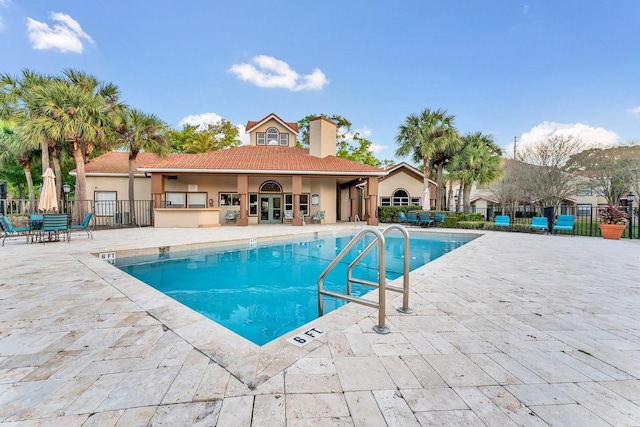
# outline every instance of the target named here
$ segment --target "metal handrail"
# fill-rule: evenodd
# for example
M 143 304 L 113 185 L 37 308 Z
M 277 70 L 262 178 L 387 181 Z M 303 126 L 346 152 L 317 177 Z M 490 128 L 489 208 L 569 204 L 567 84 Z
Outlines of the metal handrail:
M 372 228 L 367 228 L 362 230 L 355 236 L 326 268 L 319 277 L 318 282 L 318 303 L 319 315 L 323 316 L 323 295 L 330 296 L 350 302 L 358 303 L 369 307 L 378 308 L 378 313 L 379 317 L 378 324 L 373 327 L 374 331 L 383 334 L 389 333 L 389 329 L 385 325 L 385 256 L 384 252 L 385 244 L 385 240 L 383 234 L 379 230 Z M 380 245 L 378 269 L 379 279 L 379 295 L 378 302 L 376 302 L 353 296 L 332 291 L 324 290 L 323 285 L 325 278 L 333 269 L 364 236 L 370 233 L 374 234 Z
M 382 233 L 384 235 L 395 229 L 399 230 L 403 235 L 404 245 L 403 280 L 403 288 L 393 286 L 385 285 L 386 290 L 403 293 L 403 307 L 396 309 L 402 313 L 409 314 L 413 312 L 409 305 L 409 273 L 410 263 L 409 234 L 405 227 L 398 224 L 393 224 L 385 229 Z M 377 240 L 372 242 L 352 261 L 347 270 L 347 294 L 351 295 L 351 283 L 356 283 L 374 288 L 379 286 L 375 282 L 354 278 L 352 274 L 353 269 L 357 263 L 369 253 L 378 243 Z M 383 246 L 382 253 L 386 252 Z

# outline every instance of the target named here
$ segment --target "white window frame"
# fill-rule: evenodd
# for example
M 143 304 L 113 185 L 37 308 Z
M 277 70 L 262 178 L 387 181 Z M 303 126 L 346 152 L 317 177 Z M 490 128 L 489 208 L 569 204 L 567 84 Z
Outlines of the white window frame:
M 112 216 L 116 213 L 117 195 L 117 191 L 94 191 L 94 208 L 96 216 Z
M 277 128 L 273 127 L 270 128 L 266 130 L 266 145 L 272 146 L 276 146 L 279 145 L 279 133 Z
M 165 192 L 165 207 L 170 208 L 184 208 L 186 205 L 186 192 Z
M 207 208 L 207 192 L 188 192 L 187 195 L 187 208 Z
M 279 136 L 279 142 L 280 146 L 288 146 L 289 144 L 288 134 L 286 133 L 280 133 Z
M 240 206 L 240 195 L 236 193 L 219 193 L 219 195 L 218 199 L 220 202 L 220 207 L 239 206 Z

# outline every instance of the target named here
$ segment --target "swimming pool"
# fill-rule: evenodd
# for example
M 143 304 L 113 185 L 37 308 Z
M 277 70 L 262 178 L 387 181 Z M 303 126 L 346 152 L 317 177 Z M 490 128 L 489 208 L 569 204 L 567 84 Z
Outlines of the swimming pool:
M 318 317 L 317 279 L 326 267 L 349 242 L 354 235 L 328 235 L 256 244 L 251 247 L 228 246 L 165 254 L 117 259 L 115 266 L 214 321 L 258 345 L 262 345 L 305 324 Z M 474 239 L 478 235 L 412 233 L 410 241 L 410 270 L 415 269 Z M 385 237 L 387 279 L 392 280 L 401 276 L 403 268 L 403 241 L 400 234 L 391 233 Z M 343 292 L 347 266 L 373 238 L 367 235 L 325 280 L 325 289 Z M 377 251 L 373 251 L 354 268 L 354 277 L 377 282 Z M 344 304 L 341 300 L 325 297 L 324 308 L 325 314 Z M 361 295 L 372 290 L 366 287 L 353 286 L 354 295 Z

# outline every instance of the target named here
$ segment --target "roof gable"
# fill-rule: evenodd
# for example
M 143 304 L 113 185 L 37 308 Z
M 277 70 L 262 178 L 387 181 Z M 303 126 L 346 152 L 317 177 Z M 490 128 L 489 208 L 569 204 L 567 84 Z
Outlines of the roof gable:
M 298 123 L 292 122 L 286 122 L 274 113 L 271 113 L 259 121 L 248 121 L 246 127 L 246 132 L 249 133 L 255 128 L 271 120 L 275 120 L 285 127 L 293 133 L 297 135 L 299 131 Z

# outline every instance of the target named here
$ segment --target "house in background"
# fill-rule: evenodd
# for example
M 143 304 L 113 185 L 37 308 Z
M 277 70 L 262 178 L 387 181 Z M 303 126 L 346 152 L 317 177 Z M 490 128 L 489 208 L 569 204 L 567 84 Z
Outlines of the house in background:
M 402 162 L 386 169 L 387 175 L 380 179 L 378 192 L 380 200 L 379 206 L 401 206 L 414 205 L 423 206 L 425 192 L 424 177 L 422 172 L 416 168 L 404 162 Z M 436 182 L 428 179 L 429 199 L 429 207 L 435 206 Z
M 324 222 L 353 221 L 358 217 L 371 225 L 378 225 L 376 210 L 379 203 L 379 180 L 388 174 L 385 170 L 336 157 L 336 124 L 321 116 L 310 121 L 310 149 L 297 148 L 298 123 L 286 122 L 273 113 L 260 120 L 248 122 L 246 127 L 250 137 L 249 145 L 200 154 L 173 154 L 162 160 L 145 153 L 139 155 L 136 179 L 136 199 L 154 199 L 154 226 L 159 227 L 219 226 L 229 211 L 236 213 L 235 224 L 242 226 L 253 224 L 279 224 L 285 222 L 285 211 L 292 211 L 291 225 L 302 225 L 318 212 L 324 211 Z M 86 166 L 88 195 L 96 201 L 127 199 L 127 153 L 109 153 L 92 160 Z M 109 209 L 98 213 L 96 204 L 96 216 L 114 215 Z

